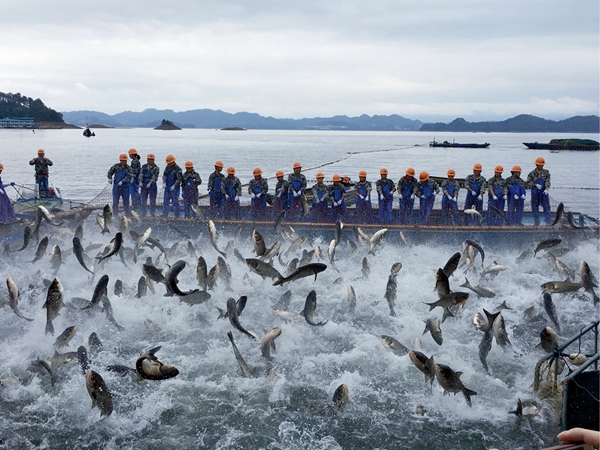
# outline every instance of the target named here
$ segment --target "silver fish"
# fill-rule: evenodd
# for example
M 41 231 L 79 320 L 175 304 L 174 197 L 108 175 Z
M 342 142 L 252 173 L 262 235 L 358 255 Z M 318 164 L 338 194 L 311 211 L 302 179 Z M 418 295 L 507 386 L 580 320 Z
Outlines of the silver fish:
M 181 291 L 178 286 L 178 281 L 177 277 L 180 272 L 185 268 L 186 264 L 185 260 L 179 260 L 171 266 L 167 271 L 165 278 L 165 283 L 167 290 L 166 296 L 178 295 L 179 296 L 184 296 L 190 293 L 192 291 L 186 292 Z
M 435 377 L 434 368 L 434 359 L 432 355 L 429 359 L 422 353 L 418 351 L 413 350 L 408 353 L 410 361 L 425 375 L 425 383 L 429 382 L 432 384 Z
M 125 330 L 124 329 L 124 327 L 117 323 L 115 319 L 114 320 L 114 315 L 111 303 L 108 297 L 105 295 L 102 299 L 102 307 L 106 315 L 108 321 L 119 331 Z
M 286 277 L 282 277 L 273 283 L 274 286 L 281 285 L 287 282 L 298 280 L 298 279 L 314 275 L 316 281 L 318 273 L 323 271 L 328 267 L 324 264 L 320 263 L 313 263 L 298 267 L 292 274 Z
M 328 321 L 316 323 L 314 320 L 314 316 L 317 304 L 316 299 L 316 292 L 313 290 L 311 290 L 308 295 L 306 299 L 304 309 L 300 314 L 304 316 L 307 323 L 312 326 L 321 326 L 325 325 Z
M 432 303 L 424 303 L 430 306 L 430 311 L 437 307 L 441 307 L 444 312 L 442 320 L 442 324 L 446 319 L 448 317 L 454 317 L 453 313 L 449 309 L 453 307 L 459 305 L 463 305 L 469 297 L 469 294 L 464 292 L 453 292 L 444 296 L 437 301 Z
M 442 331 L 440 327 L 440 320 L 433 318 L 427 319 L 425 328 L 422 334 L 424 335 L 428 330 L 432 337 L 437 344 L 441 346 L 443 342 L 443 338 Z
M 237 347 L 234 341 L 233 335 L 230 330 L 227 334 L 229 338 L 233 348 L 234 353 L 240 367 L 243 376 L 247 378 L 254 378 L 256 373 L 256 369 L 249 366 L 242 356 Z
M 579 267 L 580 272 L 581 284 L 585 291 L 592 295 L 594 304 L 597 304 L 600 300 L 593 287 L 599 287 L 595 281 L 592 273 L 589 266 L 585 261 L 581 261 Z
M 436 279 L 434 290 L 438 292 L 438 296 L 440 299 L 447 295 L 451 293 L 448 277 L 444 270 L 440 268 L 438 268 L 435 275 Z
M 492 277 L 495 277 L 499 272 L 507 270 L 507 266 L 501 265 L 500 265 L 495 261 L 493 261 L 493 264 L 484 269 L 481 274 L 481 277 L 485 277 L 487 275 L 492 275 Z
M 28 247 L 29 244 L 31 240 L 32 234 L 30 227 L 26 226 L 24 230 L 23 240 L 23 244 L 21 248 L 17 250 L 14 251 L 18 252 L 21 251 Z
M 350 309 L 351 313 L 355 311 L 356 303 L 356 294 L 354 289 L 352 285 L 348 285 L 347 288 L 347 294 L 348 302 Z
M 488 288 L 484 286 L 479 285 L 477 286 L 472 286 L 469 282 L 467 278 L 465 278 L 465 283 L 461 284 L 460 287 L 465 287 L 473 291 L 479 298 L 483 297 L 488 298 L 492 298 L 496 296 L 495 292 Z
M 475 248 L 480 254 L 482 258 L 482 268 L 483 266 L 485 257 L 485 253 L 483 249 L 479 244 L 479 243 L 473 240 L 469 239 L 468 239 L 464 241 L 466 242 L 465 243 Z
M 535 248 L 533 256 L 535 257 L 536 255 L 539 251 L 543 250 L 556 246 L 562 242 L 562 239 L 558 238 L 553 238 L 555 239 L 549 239 L 541 241 Z
M 164 364 L 157 359 L 155 355 L 161 348 L 161 346 L 157 346 L 140 355 L 136 362 L 136 369 L 140 378 L 150 380 L 162 380 L 175 377 L 179 374 L 179 370 L 173 366 Z
M 114 295 L 119 296 L 123 294 L 125 290 L 124 285 L 121 279 L 117 279 L 115 282 L 113 290 Z
M 244 334 L 258 341 L 258 336 L 254 332 L 247 330 L 243 327 L 239 321 L 237 306 L 235 299 L 230 297 L 227 301 L 227 308 L 228 318 L 232 326 Z
M 49 241 L 49 239 L 46 235 L 40 242 L 36 251 L 34 259 L 30 262 L 33 263 L 39 261 L 44 255 L 46 251 Z
M 471 209 L 464 209 L 464 213 L 469 215 L 471 216 L 475 216 L 479 218 L 479 224 L 481 225 L 482 221 L 483 223 L 484 217 L 475 209 L 474 205 Z
M 544 350 L 548 353 L 551 353 L 558 348 L 559 344 L 557 335 L 555 331 L 551 327 L 547 326 L 540 333 L 540 337 L 541 341 L 535 348 L 540 348 Z
M 141 298 L 147 295 L 148 285 L 148 283 L 146 277 L 142 275 L 139 279 L 138 281 L 138 285 L 137 292 L 135 296 L 135 298 Z
M 284 254 L 286 257 L 289 253 L 294 251 L 300 248 L 303 244 L 307 242 L 308 240 L 307 236 L 298 236 L 292 243 L 288 249 Z
M 285 210 L 282 210 L 278 215 L 274 223 L 274 231 L 277 231 L 277 229 L 282 222 L 283 222 L 285 218 L 286 212 Z
M 109 277 L 105 273 L 100 279 L 97 283 L 94 290 L 91 301 L 81 309 L 85 310 L 89 310 L 93 309 L 100 304 L 101 300 L 108 295 L 108 289 Z
M 84 250 L 79 239 L 80 238 L 74 237 L 73 240 L 73 250 L 78 261 L 83 268 L 87 271 L 92 274 L 94 274 L 94 271 L 89 269 L 86 265 L 84 261 L 83 254 L 84 256 Z
M 548 251 L 546 255 L 548 260 L 553 268 L 560 274 L 570 279 L 574 279 L 574 272 L 570 269 L 562 262 L 556 258 L 556 257 L 552 252 Z
M 261 234 L 255 229 L 254 229 L 252 233 L 252 238 L 254 246 L 252 251 L 257 255 L 257 257 L 264 255 L 266 251 L 266 246 L 263 238 Z
M 53 321 L 59 314 L 60 309 L 65 306 L 63 302 L 63 296 L 64 290 L 58 278 L 55 278 L 48 289 L 46 301 L 42 307 L 46 309 L 47 319 L 45 334 L 51 333 L 50 334 L 54 335 L 54 330 Z
M 101 416 L 109 416 L 113 411 L 113 403 L 112 394 L 107 387 L 102 377 L 96 372 L 92 370 L 88 370 L 85 377 L 86 379 L 86 388 L 92 400 L 92 408 L 96 407 L 100 408 Z
M 57 338 L 54 344 L 56 348 L 68 347 L 71 340 L 77 332 L 77 326 L 70 326 L 65 329 Z
M 88 343 L 89 349 L 91 354 L 94 355 L 101 351 L 103 346 L 98 336 L 95 332 L 93 332 L 89 335 L 88 339 Z
M 224 257 L 227 257 L 226 253 L 225 253 L 219 249 L 217 243 L 218 235 L 216 227 L 213 221 L 209 220 L 207 223 L 210 238 L 211 244 L 216 251 Z
M 552 300 L 552 296 L 546 291 L 543 295 L 543 300 L 544 308 L 546 312 L 551 320 L 555 325 L 557 330 L 560 332 L 560 326 L 559 321 L 557 315 L 555 306 Z
M 442 270 L 445 274 L 447 278 L 451 277 L 454 272 L 457 268 L 461 257 L 461 254 L 458 252 L 453 255 L 450 258 L 442 269 Z
M 338 219 L 335 224 L 334 233 L 334 238 L 336 245 L 340 242 L 341 233 L 344 226 L 344 224 Z
M 149 226 L 135 241 L 133 255 L 133 259 L 134 263 L 137 263 L 137 257 L 140 249 L 147 241 L 151 234 L 152 230 Z
M 386 300 L 390 309 L 390 316 L 395 317 L 396 315 L 394 308 L 395 304 L 396 296 L 397 285 L 396 276 L 390 275 L 387 282 L 384 297 Z
M 563 215 L 564 211 L 564 205 L 561 201 L 558 206 L 557 206 L 555 219 L 554 220 L 551 225 L 552 226 L 556 225 L 559 222 Z
M 505 326 L 504 319 L 501 313 L 494 319 L 492 328 L 494 333 L 494 336 L 497 344 L 504 348 L 504 347 L 512 345 L 508 337 Z
M 281 241 L 277 241 L 271 247 L 266 250 L 264 254 L 260 257 L 261 259 L 266 261 L 270 261 L 276 257 L 280 253 L 281 245 Z
M 369 278 L 370 272 L 370 261 L 368 257 L 369 256 L 365 256 L 362 261 L 362 267 L 361 271 L 362 273 L 363 279 L 367 280 Z
M 197 261 L 196 276 L 198 282 L 201 289 L 205 291 L 207 290 L 207 281 L 208 273 L 207 264 L 204 257 L 200 256 Z
M 349 402 L 348 386 L 345 384 L 341 384 L 335 391 L 332 400 L 336 408 L 341 412 L 343 412 Z
M 456 372 L 446 365 L 440 364 L 434 364 L 434 371 L 439 384 L 441 385 L 444 390 L 444 396 L 448 393 L 453 393 L 462 392 L 466 400 L 469 407 L 471 407 L 471 396 L 476 395 L 478 393 L 465 387 L 460 379 L 462 372 Z
M 582 287 L 582 283 L 576 283 L 569 281 L 569 278 L 564 281 L 553 281 L 547 282 L 541 285 L 542 291 L 550 293 L 560 293 L 564 294 L 567 293 L 576 292 Z
M 386 335 L 380 335 L 379 338 L 385 348 L 386 348 L 396 355 L 401 356 L 407 355 L 411 351 L 394 338 Z
M 14 279 L 10 275 L 7 279 L 7 286 L 9 294 L 9 306 L 17 316 L 24 319 L 28 321 L 34 321 L 24 316 L 23 316 L 18 307 L 18 302 L 20 293 L 17 285 Z
M 51 253 L 51 257 L 50 264 L 52 268 L 54 271 L 55 276 L 57 272 L 62 263 L 62 252 L 58 244 L 57 244 L 53 246 Z
M 271 350 L 276 351 L 275 339 L 280 336 L 282 330 L 280 327 L 276 327 L 271 330 L 267 332 L 260 345 L 261 353 L 262 357 L 270 361 L 272 360 L 271 354 Z
M 249 269 L 253 272 L 259 275 L 264 279 L 267 277 L 278 280 L 283 278 L 279 271 L 272 266 L 272 265 L 258 259 L 251 258 L 247 258 L 245 261 Z
M 119 252 L 122 246 L 123 240 L 123 236 L 121 232 L 117 232 L 115 236 L 111 241 L 112 245 L 107 253 L 97 257 L 99 265 L 101 262 Z
M 88 356 L 87 349 L 82 345 L 78 347 L 77 351 L 78 359 L 83 375 L 85 375 L 89 369 L 90 365 L 90 362 Z
M 335 265 L 334 261 L 335 257 L 335 250 L 337 243 L 336 239 L 332 239 L 328 247 L 328 255 L 329 261 L 331 265 L 338 273 L 340 272 Z

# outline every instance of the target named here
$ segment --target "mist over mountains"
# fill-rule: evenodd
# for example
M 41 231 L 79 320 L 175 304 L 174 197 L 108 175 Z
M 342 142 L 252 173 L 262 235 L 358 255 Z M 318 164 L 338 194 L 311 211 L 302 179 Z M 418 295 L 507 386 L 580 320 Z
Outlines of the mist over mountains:
M 578 116 L 556 121 L 523 114 L 499 122 L 469 122 L 460 117 L 449 123 L 424 123 L 419 120 L 411 120 L 395 114 L 370 116 L 365 114 L 355 117 L 340 115 L 326 118 L 280 119 L 247 112 L 229 113 L 219 110 L 201 109 L 178 112 L 171 110 L 147 109 L 141 112 L 127 111 L 112 115 L 96 111 L 74 111 L 62 113 L 64 121 L 70 124 L 81 126 L 92 125 L 104 125 L 112 127 L 132 127 L 153 128 L 161 124 L 163 119 L 169 120 L 181 128 L 197 128 L 218 129 L 232 127 L 239 127 L 248 129 L 283 130 L 336 130 L 359 131 L 397 131 L 500 132 L 521 132 L 600 133 L 600 121 L 598 116 Z

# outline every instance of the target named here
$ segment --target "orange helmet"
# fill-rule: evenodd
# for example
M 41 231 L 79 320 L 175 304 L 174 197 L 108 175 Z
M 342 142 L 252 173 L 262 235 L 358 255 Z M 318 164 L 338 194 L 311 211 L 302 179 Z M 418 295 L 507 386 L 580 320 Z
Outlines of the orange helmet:
M 358 173 L 359 178 L 360 177 L 366 177 L 367 175 L 366 171 L 362 170 Z
M 276 177 L 282 177 L 284 176 L 284 172 L 282 170 L 278 170 L 276 173 Z
M 535 164 L 538 165 L 543 165 L 541 166 L 545 165 L 545 159 L 542 157 L 537 157 L 535 161 Z
M 127 161 L 128 159 L 128 158 L 127 154 L 120 154 L 119 159 L 121 161 Z
M 153 160 L 155 159 L 155 155 L 153 154 L 148 154 L 147 157 L 148 160 Z
M 381 170 L 380 168 L 380 175 L 385 175 L 383 174 L 387 175 L 388 174 L 388 170 L 386 168 L 382 168 Z
M 214 164 L 215 167 L 218 167 L 222 169 L 223 167 L 223 163 L 220 161 L 216 161 Z
M 422 182 L 424 182 L 428 180 L 429 178 L 429 173 L 425 171 L 422 171 L 419 176 L 419 180 Z
M 186 161 L 185 164 L 185 168 L 193 168 L 193 163 L 190 161 Z
M 522 170 L 520 166 L 516 165 L 511 169 L 511 172 L 520 172 L 518 173 L 522 172 Z
M 503 171 L 503 166 L 499 165 L 497 165 L 494 170 L 495 173 L 502 173 Z
M 260 168 L 255 168 L 253 171 L 253 175 L 256 176 L 262 175 L 263 172 L 262 171 Z
M 316 179 L 322 179 L 324 178 L 324 174 L 322 172 L 318 172 L 316 175 Z
M 43 156 L 45 153 L 43 149 L 39 149 L 37 152 L 37 153 L 39 156 Z
M 129 149 L 128 153 L 130 156 L 133 155 L 137 155 L 137 150 L 134 148 L 130 148 L 132 149 Z
M 475 165 L 474 163 L 473 169 L 474 171 L 477 170 L 481 171 L 482 169 L 482 165 L 480 163 L 476 163 Z
M 301 163 L 297 162 L 296 161 L 293 165 L 293 169 L 299 168 L 303 168 L 302 167 Z
M 172 155 L 168 155 L 166 158 L 166 163 L 169 164 L 175 162 L 176 158 Z
M 2 163 L 0 163 L 0 170 L 4 170 L 4 167 Z
M 449 169 L 447 172 L 447 176 L 455 176 L 455 170 L 453 169 Z
M 341 178 L 339 174 L 334 174 L 332 178 L 333 183 L 334 182 L 338 182 L 341 181 Z
M 405 174 L 409 176 L 413 176 L 413 177 L 415 176 L 415 172 L 414 168 L 410 167 L 407 170 L 406 168 Z
M 227 168 L 227 173 L 232 175 L 235 174 L 235 170 L 234 167 L 231 166 Z

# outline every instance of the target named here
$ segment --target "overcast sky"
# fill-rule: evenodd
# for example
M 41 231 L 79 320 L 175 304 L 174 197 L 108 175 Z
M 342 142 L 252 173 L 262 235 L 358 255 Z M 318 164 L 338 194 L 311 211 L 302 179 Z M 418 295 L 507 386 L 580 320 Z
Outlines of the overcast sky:
M 178 1 L 104 0 L 93 2 L 72 1 L 6 0 L 0 9 L 0 90 L 42 99 L 46 105 L 58 111 L 93 110 L 113 114 L 127 110 L 141 111 L 147 108 L 183 110 L 207 108 L 232 112 L 246 111 L 281 118 L 371 114 L 398 114 L 411 119 L 448 121 L 458 116 L 471 120 L 501 120 L 522 113 L 555 119 L 599 113 L 600 57 L 599 0 L 421 0 L 415 1 L 295 0 L 182 0 Z

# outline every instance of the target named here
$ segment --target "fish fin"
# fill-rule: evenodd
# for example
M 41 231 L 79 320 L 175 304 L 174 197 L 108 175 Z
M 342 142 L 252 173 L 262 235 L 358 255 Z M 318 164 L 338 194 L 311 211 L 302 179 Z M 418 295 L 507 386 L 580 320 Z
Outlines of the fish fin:
M 50 333 L 53 337 L 55 332 L 53 325 L 54 324 L 50 321 L 48 321 L 46 325 L 45 331 L 45 335 L 46 334 Z

